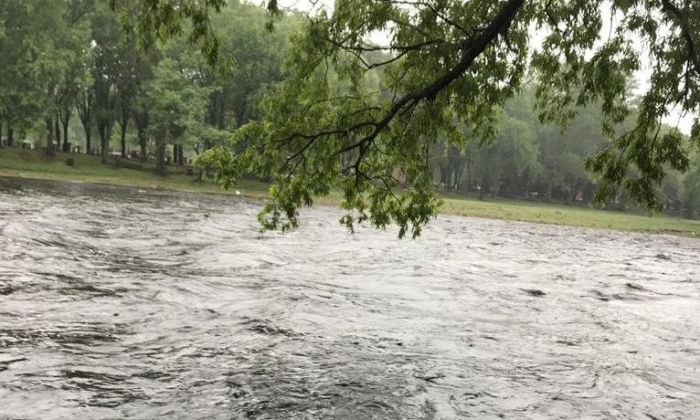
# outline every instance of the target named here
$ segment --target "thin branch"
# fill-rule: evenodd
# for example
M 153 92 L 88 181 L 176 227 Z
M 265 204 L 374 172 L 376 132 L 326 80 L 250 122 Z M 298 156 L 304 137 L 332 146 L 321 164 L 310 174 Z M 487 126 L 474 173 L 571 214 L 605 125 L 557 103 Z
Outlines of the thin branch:
M 428 8 L 433 14 L 433 15 L 442 20 L 446 23 L 454 27 L 467 36 L 470 37 L 471 35 L 466 29 L 447 16 L 443 14 L 439 11 L 431 4 L 427 2 L 421 1 L 412 2 L 408 1 L 394 0 L 388 0 L 393 4 L 398 4 L 414 6 L 424 6 Z
M 491 42 L 501 34 L 506 34 L 511 23 L 524 4 L 525 0 L 508 0 L 489 25 L 474 38 L 466 39 L 466 44 L 459 62 L 444 74 L 423 88 L 405 95 L 398 100 L 394 100 L 384 116 L 378 121 L 365 121 L 344 129 L 330 129 L 312 134 L 294 133 L 285 138 L 281 143 L 288 143 L 297 138 L 309 139 L 307 143 L 296 153 L 286 160 L 285 167 L 292 161 L 303 156 L 304 152 L 314 144 L 319 138 L 337 135 L 343 135 L 351 138 L 352 134 L 363 128 L 374 127 L 371 131 L 359 140 L 337 151 L 335 155 L 341 155 L 352 150 L 358 149 L 358 156 L 352 167 L 359 178 L 361 174 L 360 165 L 371 145 L 382 131 L 386 129 L 395 118 L 412 112 L 420 102 L 433 99 L 443 90 L 469 70 L 474 61 L 482 54 Z
M 376 123 L 373 131 L 355 144 L 342 149 L 339 153 L 373 142 L 380 132 L 385 129 L 402 109 L 415 103 L 433 98 L 440 92 L 465 73 L 471 66 L 475 59 L 481 55 L 492 40 L 507 29 L 526 0 L 509 0 L 504 6 L 499 13 L 481 34 L 472 40 L 458 64 L 443 75 L 422 89 L 404 96 L 399 101 L 394 103 L 382 120 Z
M 687 45 L 689 60 L 693 62 L 696 72 L 700 77 L 700 58 L 696 49 L 696 46 L 689 27 L 688 18 L 688 13 L 683 12 L 669 0 L 661 0 L 663 6 L 662 10 L 668 13 L 675 22 L 679 25 L 681 33 Z

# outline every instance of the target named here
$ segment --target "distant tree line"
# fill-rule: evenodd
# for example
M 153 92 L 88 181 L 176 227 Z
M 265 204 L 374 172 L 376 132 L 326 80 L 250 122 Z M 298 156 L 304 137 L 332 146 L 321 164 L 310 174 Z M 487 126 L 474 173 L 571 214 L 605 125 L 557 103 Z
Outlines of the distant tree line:
M 120 1 L 121 9 L 114 11 L 107 0 L 0 0 L 0 146 L 19 147 L 18 141 L 30 137 L 48 153 L 76 151 L 100 155 L 105 163 L 113 156 L 138 158 L 142 161 L 153 159 L 158 172 L 164 173 L 166 159 L 182 164 L 186 155 L 193 156 L 214 145 L 224 142 L 237 127 L 256 115 L 257 99 L 268 86 L 279 80 L 291 19 L 283 19 L 274 32 L 265 29 L 268 19 L 264 9 L 232 0 L 211 23 L 221 42 L 222 63 L 215 67 L 208 65 L 201 53 L 191 48 L 182 36 L 165 43 L 138 48 L 134 33 L 123 29 L 139 6 L 139 0 Z M 79 138 L 69 138 L 69 127 L 78 120 L 84 134 Z
M 462 148 L 448 145 L 439 138 L 431 148 L 431 165 L 433 172 L 433 179 L 443 190 L 476 194 L 479 198 L 496 197 L 526 199 L 586 205 L 591 204 L 596 187 L 596 177 L 585 169 L 586 161 L 610 142 L 600 133 L 601 117 L 593 106 L 579 110 L 578 116 L 563 130 L 557 126 L 541 124 L 532 110 L 532 104 L 535 99 L 533 91 L 526 90 L 523 94 L 508 102 L 502 111 L 493 140 L 485 143 L 473 142 Z M 691 169 L 684 174 L 670 170 L 658 193 L 666 211 L 675 215 L 696 216 L 700 207 L 700 153 L 691 153 Z M 623 193 L 613 201 L 605 204 L 607 208 L 622 209 L 630 206 L 630 200 Z

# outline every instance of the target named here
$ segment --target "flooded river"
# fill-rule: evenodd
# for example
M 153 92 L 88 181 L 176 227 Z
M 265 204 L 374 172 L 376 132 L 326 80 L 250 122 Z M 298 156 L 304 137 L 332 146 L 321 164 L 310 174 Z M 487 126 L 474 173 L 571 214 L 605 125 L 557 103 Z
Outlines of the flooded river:
M 302 228 L 287 235 L 258 233 L 256 204 L 241 199 L 67 184 L 34 184 L 18 187 L 15 181 L 0 181 L 0 418 L 52 419 L 56 418 L 307 419 L 611 418 L 700 419 L 700 240 L 668 236 L 654 236 L 455 217 L 440 217 L 416 240 L 396 240 L 396 231 L 380 232 L 362 228 L 352 237 L 337 222 L 340 213 L 328 207 L 306 211 Z

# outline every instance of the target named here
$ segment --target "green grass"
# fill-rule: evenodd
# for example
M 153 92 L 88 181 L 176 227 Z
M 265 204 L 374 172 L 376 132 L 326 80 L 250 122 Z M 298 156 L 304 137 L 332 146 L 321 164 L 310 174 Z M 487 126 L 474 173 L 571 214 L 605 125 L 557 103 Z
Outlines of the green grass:
M 99 157 L 86 155 L 57 153 L 55 157 L 50 157 L 41 151 L 4 148 L 0 150 L 0 177 L 12 177 L 64 181 L 78 181 L 82 182 L 146 188 L 222 194 L 230 194 L 234 191 L 225 191 L 212 182 L 200 182 L 193 180 L 193 176 L 187 176 L 183 167 L 172 166 L 168 168 L 169 175 L 165 177 L 156 175 L 151 165 L 142 170 L 111 167 L 102 164 Z M 267 184 L 250 180 L 243 180 L 237 188 L 245 196 L 256 198 L 263 198 L 267 193 Z M 69 156 L 75 159 L 75 167 L 66 165 L 66 160 Z
M 669 233 L 700 237 L 700 221 L 670 217 L 663 215 L 647 216 L 636 214 L 606 211 L 570 206 L 511 200 L 482 201 L 451 195 L 444 200 L 443 213 L 467 216 L 584 227 L 660 233 Z M 169 167 L 169 177 L 161 177 L 154 174 L 152 170 L 141 170 L 109 167 L 101 164 L 99 158 L 94 156 L 59 154 L 52 158 L 39 151 L 12 149 L 0 149 L 0 177 L 10 177 L 81 182 L 207 193 L 230 194 L 211 182 L 198 182 L 186 175 L 181 167 Z M 267 184 L 251 180 L 242 180 L 236 188 L 243 196 L 259 199 L 267 195 Z M 322 204 L 338 204 L 341 196 L 333 194 L 317 201 Z M 75 167 L 67 166 L 65 162 L 68 156 L 75 158 Z
M 605 211 L 582 207 L 513 200 L 482 201 L 462 198 L 446 198 L 443 207 L 445 213 L 474 217 L 490 218 L 572 226 L 658 233 L 668 233 L 692 236 L 700 236 L 700 221 L 667 216 L 662 214 L 656 214 L 651 216 L 613 211 Z

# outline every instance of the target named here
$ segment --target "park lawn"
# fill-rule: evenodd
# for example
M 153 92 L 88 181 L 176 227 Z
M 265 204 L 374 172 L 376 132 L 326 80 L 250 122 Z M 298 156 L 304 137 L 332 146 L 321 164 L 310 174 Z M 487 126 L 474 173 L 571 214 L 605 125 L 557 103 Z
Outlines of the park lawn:
M 228 194 L 235 194 L 236 190 L 225 191 L 213 182 L 203 182 L 195 181 L 192 176 L 186 176 L 184 167 L 170 166 L 168 177 L 162 177 L 154 174 L 153 165 L 147 166 L 148 170 L 129 169 L 106 166 L 101 163 L 100 157 L 88 155 L 57 153 L 55 157 L 49 157 L 43 151 L 9 148 L 0 149 L 0 177 L 12 177 L 64 181 L 77 181 L 91 183 L 157 189 L 207 193 Z M 254 180 L 242 180 L 236 188 L 242 195 L 253 198 L 261 198 L 267 195 L 268 185 Z M 75 159 L 75 167 L 66 165 L 66 160 L 69 156 Z
M 583 207 L 525 201 L 507 200 L 482 201 L 466 198 L 445 198 L 443 206 L 443 212 L 462 216 L 500 219 L 571 226 L 657 233 L 667 233 L 691 236 L 700 236 L 700 220 L 693 220 L 667 216 L 662 214 L 646 215 L 616 211 L 606 211 Z
M 192 192 L 226 194 L 236 194 L 255 199 L 263 199 L 267 194 L 268 184 L 253 180 L 241 180 L 233 191 L 225 191 L 212 182 L 200 182 L 185 174 L 184 167 L 169 167 L 170 175 L 166 177 L 157 176 L 153 171 L 110 167 L 101 164 L 99 156 L 57 153 L 53 158 L 40 151 L 5 148 L 0 150 L 0 177 L 12 177 L 64 181 L 71 181 Z M 659 214 L 652 216 L 536 202 L 497 199 L 485 201 L 451 195 L 445 197 L 441 213 L 465 216 L 573 226 L 657 233 L 668 233 L 700 237 L 700 221 L 671 217 Z M 332 194 L 316 201 L 321 204 L 339 205 L 341 199 L 340 195 Z M 66 166 L 67 157 L 75 158 L 75 167 Z

